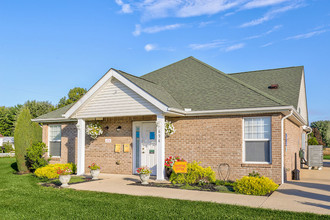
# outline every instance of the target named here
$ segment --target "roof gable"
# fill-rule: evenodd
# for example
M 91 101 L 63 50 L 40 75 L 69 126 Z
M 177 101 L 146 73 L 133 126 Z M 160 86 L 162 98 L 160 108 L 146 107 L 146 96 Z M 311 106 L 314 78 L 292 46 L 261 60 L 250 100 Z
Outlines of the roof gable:
M 74 115 L 75 118 L 85 118 L 102 117 L 123 116 L 146 115 L 158 114 L 161 111 L 153 105 L 128 87 L 115 78 L 111 78 L 91 97 L 84 104 Z

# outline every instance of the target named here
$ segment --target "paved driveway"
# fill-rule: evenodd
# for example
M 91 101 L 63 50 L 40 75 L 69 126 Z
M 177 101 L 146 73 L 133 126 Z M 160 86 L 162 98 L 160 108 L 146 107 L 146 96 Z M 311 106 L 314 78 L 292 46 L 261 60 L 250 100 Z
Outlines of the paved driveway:
M 301 170 L 301 181 L 294 181 L 286 183 L 280 186 L 278 190 L 269 197 L 261 196 L 251 196 L 228 193 L 220 193 L 186 190 L 162 188 L 148 187 L 143 187 L 129 184 L 131 183 L 139 181 L 139 176 L 127 175 L 104 174 L 100 176 L 102 180 L 71 185 L 70 188 L 81 190 L 99 191 L 104 192 L 124 194 L 143 196 L 152 196 L 175 199 L 202 201 L 248 206 L 294 211 L 303 212 L 311 212 L 321 214 L 330 214 L 330 161 L 328 161 L 327 167 L 325 167 L 321 170 L 309 170 L 305 169 Z
M 262 205 L 261 207 L 303 212 L 312 212 L 322 214 L 330 214 L 330 160 L 325 165 L 322 170 L 314 170 L 302 169 L 300 175 L 301 173 L 301 181 L 292 181 L 284 184 L 280 186 L 278 190 L 271 195 Z

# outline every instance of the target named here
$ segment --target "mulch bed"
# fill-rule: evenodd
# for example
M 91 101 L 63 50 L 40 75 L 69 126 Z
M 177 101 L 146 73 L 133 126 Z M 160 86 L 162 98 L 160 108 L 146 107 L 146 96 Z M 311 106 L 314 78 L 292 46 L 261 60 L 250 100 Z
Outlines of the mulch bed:
M 59 182 L 54 183 L 52 182 L 39 182 L 38 184 L 45 187 L 59 188 L 63 188 L 61 186 L 61 183 Z M 92 178 L 84 178 L 84 181 L 79 182 L 69 183 L 69 185 L 73 185 L 87 182 L 92 182 L 102 180 L 102 179 L 93 180 Z M 52 179 L 55 180 L 57 179 Z
M 189 185 L 179 184 L 163 183 L 149 182 L 149 184 L 147 185 L 143 185 L 139 182 L 135 182 L 137 183 L 132 183 L 128 185 L 134 185 L 148 187 L 152 187 L 171 188 L 178 189 L 195 190 L 200 191 L 219 192 L 234 192 L 233 188 L 232 186 L 228 186 L 220 185 L 218 186 L 213 184 L 201 185 L 202 186 L 196 185 Z

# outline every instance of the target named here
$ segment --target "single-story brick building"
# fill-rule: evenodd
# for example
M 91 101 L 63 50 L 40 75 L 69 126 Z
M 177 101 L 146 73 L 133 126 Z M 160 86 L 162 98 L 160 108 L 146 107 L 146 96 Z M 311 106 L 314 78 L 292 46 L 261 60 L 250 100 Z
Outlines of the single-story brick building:
M 294 168 L 294 156 L 301 148 L 306 149 L 306 132 L 309 128 L 304 73 L 303 66 L 226 74 L 192 57 L 189 57 L 180 61 L 139 77 L 112 68 L 77 102 L 34 119 L 43 125 L 43 140 L 49 148 L 49 152 L 52 156 L 52 162 L 77 162 L 78 174 L 84 174 L 89 164 L 95 162 L 101 166 L 104 173 L 125 174 L 135 174 L 138 167 L 145 165 L 151 167 L 158 180 L 164 179 L 164 161 L 167 156 L 178 155 L 189 161 L 200 161 L 203 166 L 211 166 L 216 172 L 219 163 L 228 163 L 231 169 L 230 179 L 234 180 L 254 171 L 271 178 L 279 184 L 291 179 L 291 173 Z M 86 124 L 96 121 L 101 125 L 104 133 L 93 140 L 86 132 Z M 177 132 L 165 138 L 165 120 L 171 121 Z

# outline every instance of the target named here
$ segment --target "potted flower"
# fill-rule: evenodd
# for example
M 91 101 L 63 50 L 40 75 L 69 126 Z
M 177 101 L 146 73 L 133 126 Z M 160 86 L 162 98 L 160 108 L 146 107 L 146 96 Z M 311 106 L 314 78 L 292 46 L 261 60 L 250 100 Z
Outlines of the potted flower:
M 62 185 L 60 186 L 63 187 L 68 187 L 68 184 L 71 178 L 70 173 L 71 175 L 72 171 L 69 167 L 64 168 L 58 167 L 57 170 L 57 174 L 59 175 L 59 179 Z
M 173 123 L 171 121 L 167 121 L 166 119 L 165 124 L 165 137 L 169 137 L 170 135 L 174 134 L 176 130 L 175 129 Z
M 178 161 L 182 162 L 186 162 L 185 161 L 184 159 L 179 157 L 180 156 L 174 156 L 176 157 L 169 156 L 169 157 L 165 159 L 165 167 L 166 177 L 169 179 L 173 171 L 173 167 L 174 163 Z
M 103 134 L 103 132 L 102 128 L 99 123 L 91 123 L 86 126 L 86 134 L 88 134 L 92 139 L 96 139 L 98 136 Z
M 93 163 L 89 166 L 88 167 L 90 170 L 91 175 L 93 180 L 97 180 L 100 173 L 100 168 L 97 164 Z
M 146 166 L 142 167 L 137 169 L 137 173 L 140 175 L 141 183 L 141 184 L 146 185 L 148 184 L 148 181 L 150 177 L 150 174 L 153 172 Z

